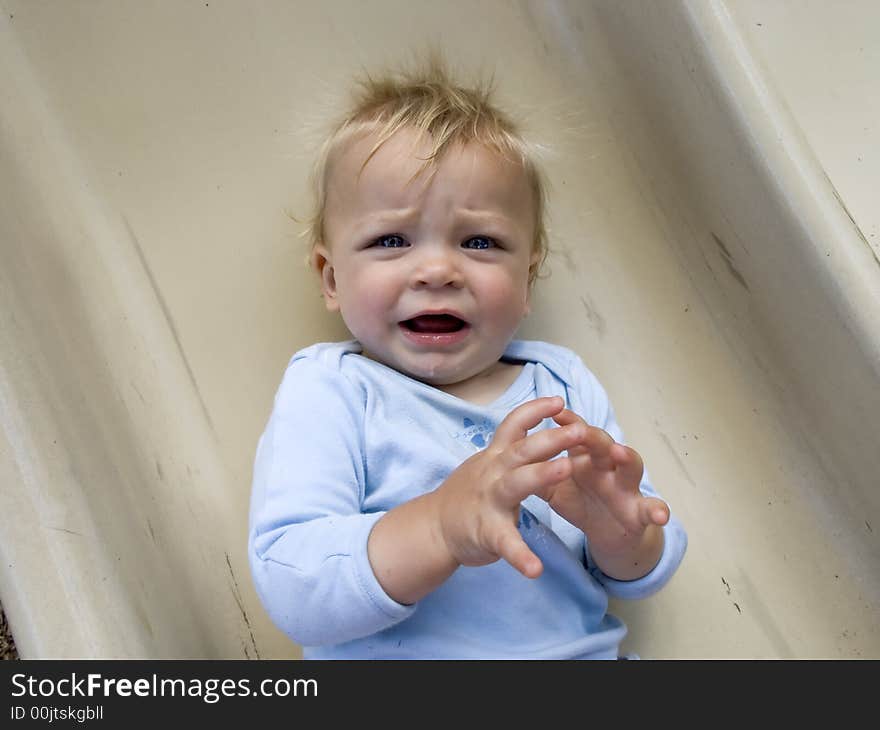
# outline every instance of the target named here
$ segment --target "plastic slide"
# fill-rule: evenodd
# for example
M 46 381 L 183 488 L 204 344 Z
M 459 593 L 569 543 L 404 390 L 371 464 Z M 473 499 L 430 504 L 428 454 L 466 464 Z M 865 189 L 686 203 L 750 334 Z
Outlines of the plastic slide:
M 690 532 L 687 557 L 669 586 L 649 600 L 612 606 L 631 628 L 622 648 L 646 658 L 880 658 L 880 230 L 876 198 L 880 176 L 880 5 L 870 0 L 830 3 L 693 0 L 481 0 L 186 2 L 0 0 L 0 598 L 22 658 L 275 658 L 300 656 L 300 650 L 271 624 L 253 591 L 245 552 L 251 472 L 255 448 L 289 357 L 308 343 L 349 337 L 340 322 L 325 311 L 294 219 L 308 211 L 306 177 L 316 148 L 318 123 L 360 69 L 396 64 L 433 42 L 462 73 L 495 72 L 499 98 L 547 148 L 552 255 L 520 337 L 553 341 L 576 350 L 606 385 L 630 443 L 642 454 L 655 483 Z

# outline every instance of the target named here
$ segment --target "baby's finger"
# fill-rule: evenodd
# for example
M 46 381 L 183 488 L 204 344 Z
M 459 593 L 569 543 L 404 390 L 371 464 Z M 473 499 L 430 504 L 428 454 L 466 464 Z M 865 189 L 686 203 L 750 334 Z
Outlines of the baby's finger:
M 493 446 L 504 448 L 525 437 L 530 430 L 539 424 L 546 418 L 550 418 L 564 408 L 564 402 L 561 397 L 555 396 L 535 399 L 522 404 L 509 413 L 498 426 L 492 440 Z
M 653 497 L 647 497 L 640 500 L 639 509 L 639 517 L 642 524 L 647 527 L 652 524 L 663 526 L 668 522 L 670 515 L 669 506 L 663 501 Z
M 590 428 L 585 420 L 569 409 L 565 409 L 558 414 L 553 416 L 553 420 L 562 427 L 570 426 L 573 427 L 580 425 L 585 429 Z M 578 443 L 568 447 L 568 452 L 570 456 L 584 452 L 583 446 Z
M 618 477 L 623 479 L 625 483 L 637 486 L 641 481 L 644 469 L 643 465 L 643 461 L 639 454 L 633 449 L 621 444 L 614 444 L 611 449 L 611 454 L 616 466 Z
M 495 549 L 496 553 L 527 578 L 536 578 L 543 572 L 543 566 L 539 558 L 531 551 L 515 528 L 511 526 L 500 534 Z
M 552 418 L 562 426 L 580 423 L 585 425 L 584 437 L 578 446 L 590 454 L 592 468 L 602 470 L 609 470 L 614 468 L 614 462 L 609 452 L 610 448 L 616 443 L 608 433 L 597 427 L 588 425 L 585 420 L 569 409 L 565 409 Z
M 550 487 L 570 477 L 572 473 L 572 465 L 570 459 L 564 457 L 556 459 L 523 465 L 508 472 L 505 476 L 502 486 L 502 496 L 504 504 L 511 507 L 517 505 L 529 496 L 534 494 L 542 498 L 546 498 L 545 489 Z
M 612 470 L 616 467 L 611 454 L 611 449 L 616 443 L 612 437 L 605 431 L 597 427 L 588 427 L 584 438 L 580 444 L 589 455 L 590 457 L 592 468 L 605 471 Z
M 579 424 L 574 424 L 564 427 L 541 429 L 520 439 L 505 449 L 502 455 L 504 464 L 509 468 L 516 468 L 524 464 L 535 463 L 553 458 L 565 450 L 577 446 L 584 438 L 588 426 Z
M 577 414 L 569 409 L 564 409 L 552 417 L 561 426 L 578 423 L 583 423 L 587 426 L 586 421 Z

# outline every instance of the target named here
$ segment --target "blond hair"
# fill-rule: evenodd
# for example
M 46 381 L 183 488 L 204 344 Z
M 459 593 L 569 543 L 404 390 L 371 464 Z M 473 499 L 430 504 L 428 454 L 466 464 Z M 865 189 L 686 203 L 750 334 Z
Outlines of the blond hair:
M 536 148 L 525 139 L 516 124 L 492 102 L 492 81 L 480 81 L 468 88 L 455 84 L 438 53 L 432 53 L 420 66 L 412 70 L 401 69 L 374 76 L 367 72 L 359 79 L 349 107 L 336 123 L 319 151 L 311 179 L 314 202 L 313 213 L 303 234 L 309 240 L 311 252 L 324 241 L 326 205 L 326 185 L 332 159 L 352 141 L 368 134 L 375 135 L 376 142 L 361 166 L 361 171 L 380 147 L 402 128 L 415 129 L 421 139 L 427 136 L 432 147 L 419 173 L 437 164 L 451 147 L 476 142 L 522 167 L 533 195 L 534 205 L 534 232 L 532 249 L 537 255 L 529 271 L 529 284 L 534 282 L 547 255 L 547 235 L 545 221 L 546 194 L 543 173 L 537 162 Z

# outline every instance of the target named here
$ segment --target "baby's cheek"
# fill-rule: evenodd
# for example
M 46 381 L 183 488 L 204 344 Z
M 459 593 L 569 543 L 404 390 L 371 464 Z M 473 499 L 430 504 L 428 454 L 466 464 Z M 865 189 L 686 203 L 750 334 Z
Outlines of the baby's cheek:
M 488 283 L 484 290 L 484 298 L 482 304 L 485 313 L 491 313 L 500 321 L 518 321 L 524 314 L 527 298 L 528 289 L 511 280 L 497 281 Z
M 354 336 L 367 346 L 377 352 L 384 352 L 395 318 L 396 291 L 393 283 L 365 276 L 358 279 L 349 294 L 344 320 Z
M 343 295 L 347 301 L 348 308 L 352 311 L 352 316 L 363 319 L 382 311 L 387 305 L 388 296 L 387 291 L 388 287 L 384 282 L 366 272 L 351 275 L 345 283 L 346 289 Z

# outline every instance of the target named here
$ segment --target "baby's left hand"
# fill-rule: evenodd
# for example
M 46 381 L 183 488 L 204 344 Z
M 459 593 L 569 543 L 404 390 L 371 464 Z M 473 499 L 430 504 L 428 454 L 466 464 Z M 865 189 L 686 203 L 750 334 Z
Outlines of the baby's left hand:
M 578 445 L 567 450 L 573 468 L 571 477 L 545 490 L 544 497 L 555 511 L 587 535 L 591 551 L 595 557 L 618 555 L 628 561 L 629 554 L 644 553 L 646 533 L 668 523 L 670 513 L 667 504 L 660 499 L 642 496 L 639 487 L 643 473 L 643 462 L 637 451 L 616 442 L 605 430 L 589 425 L 579 416 L 567 408 L 553 418 L 561 426 L 578 423 L 583 425 L 586 433 Z M 643 574 L 653 566 L 649 566 L 644 570 L 635 572 Z M 662 551 L 662 539 L 658 545 Z

